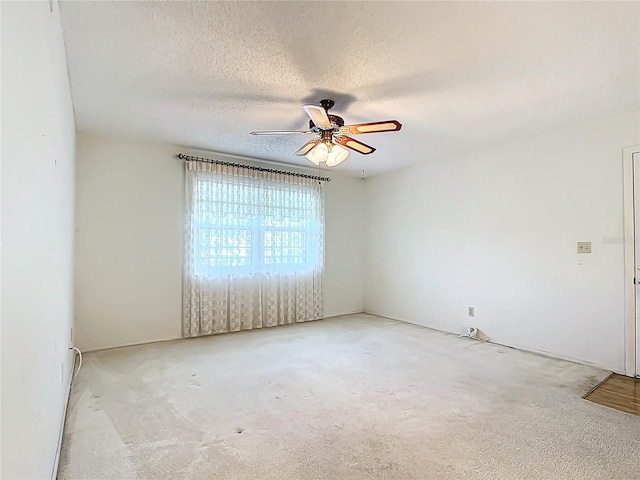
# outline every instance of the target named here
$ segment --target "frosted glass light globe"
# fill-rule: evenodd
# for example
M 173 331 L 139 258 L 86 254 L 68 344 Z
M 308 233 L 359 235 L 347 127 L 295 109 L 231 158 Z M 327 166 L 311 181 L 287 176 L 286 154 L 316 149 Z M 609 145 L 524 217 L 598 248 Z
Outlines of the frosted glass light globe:
M 336 144 L 332 146 L 331 152 L 330 152 L 326 161 L 326 166 L 331 167 L 335 166 L 343 162 L 349 155 L 349 151 L 341 146 Z

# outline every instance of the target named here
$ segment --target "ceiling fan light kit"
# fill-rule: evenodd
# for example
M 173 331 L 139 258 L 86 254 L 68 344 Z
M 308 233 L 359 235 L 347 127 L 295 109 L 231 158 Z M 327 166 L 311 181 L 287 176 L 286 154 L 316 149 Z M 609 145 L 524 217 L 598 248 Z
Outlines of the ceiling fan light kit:
M 349 156 L 349 151 L 338 144 L 319 142 L 305 155 L 306 158 L 316 165 L 320 165 L 323 161 L 327 167 L 332 167 L 337 165 L 344 161 Z
M 402 126 L 397 120 L 391 120 L 344 126 L 344 121 L 341 117 L 329 114 L 328 110 L 334 106 L 334 101 L 329 99 L 323 99 L 316 105 L 302 105 L 310 119 L 309 130 L 293 131 L 259 131 L 249 132 L 253 135 L 262 135 L 315 134 L 319 137 L 309 141 L 298 150 L 295 155 L 304 156 L 314 164 L 318 166 L 322 163 L 327 167 L 333 167 L 343 162 L 349 155 L 349 149 L 365 155 L 373 153 L 376 149 L 346 135 L 353 135 L 394 131 L 399 131 Z

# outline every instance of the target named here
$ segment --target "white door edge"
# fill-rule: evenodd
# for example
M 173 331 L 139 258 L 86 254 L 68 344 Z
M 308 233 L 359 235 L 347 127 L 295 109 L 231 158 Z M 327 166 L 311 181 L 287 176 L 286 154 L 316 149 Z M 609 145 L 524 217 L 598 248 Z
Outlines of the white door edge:
M 624 198 L 623 205 L 623 220 L 624 278 L 625 318 L 625 374 L 632 377 L 640 374 L 636 357 L 637 356 L 636 335 L 637 322 L 636 315 L 636 287 L 633 281 L 636 277 L 635 266 L 635 228 L 634 205 L 634 170 L 633 153 L 640 153 L 640 145 L 623 148 L 623 194 Z

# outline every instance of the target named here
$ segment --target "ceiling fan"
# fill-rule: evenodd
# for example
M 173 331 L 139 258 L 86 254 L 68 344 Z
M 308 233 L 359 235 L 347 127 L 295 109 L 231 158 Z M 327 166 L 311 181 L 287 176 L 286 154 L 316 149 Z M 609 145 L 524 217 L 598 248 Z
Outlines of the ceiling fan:
M 293 135 L 315 134 L 319 136 L 309 141 L 298 150 L 295 155 L 304 156 L 317 166 L 324 162 L 327 167 L 337 166 L 349 156 L 349 149 L 365 155 L 373 153 L 376 149 L 354 139 L 347 135 L 354 135 L 393 131 L 399 131 L 402 126 L 397 120 L 391 120 L 351 125 L 344 125 L 344 121 L 341 117 L 327 113 L 334 105 L 334 101 L 329 99 L 323 99 L 316 105 L 302 105 L 310 119 L 309 130 L 299 131 L 257 131 L 249 132 L 253 135 Z

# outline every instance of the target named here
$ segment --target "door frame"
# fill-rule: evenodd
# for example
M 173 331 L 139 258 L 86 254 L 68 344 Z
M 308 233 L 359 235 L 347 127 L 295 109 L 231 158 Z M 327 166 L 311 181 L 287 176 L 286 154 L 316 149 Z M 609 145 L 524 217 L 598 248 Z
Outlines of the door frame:
M 637 324 L 636 313 L 636 289 L 634 281 L 636 277 L 635 266 L 635 242 L 640 240 L 635 238 L 634 191 L 634 174 L 633 153 L 640 153 L 640 145 L 623 148 L 623 206 L 624 210 L 623 221 L 624 277 L 625 319 L 625 375 L 632 377 L 640 375 L 640 371 L 637 371 L 636 355 L 640 345 L 636 346 L 636 329 L 640 328 Z

